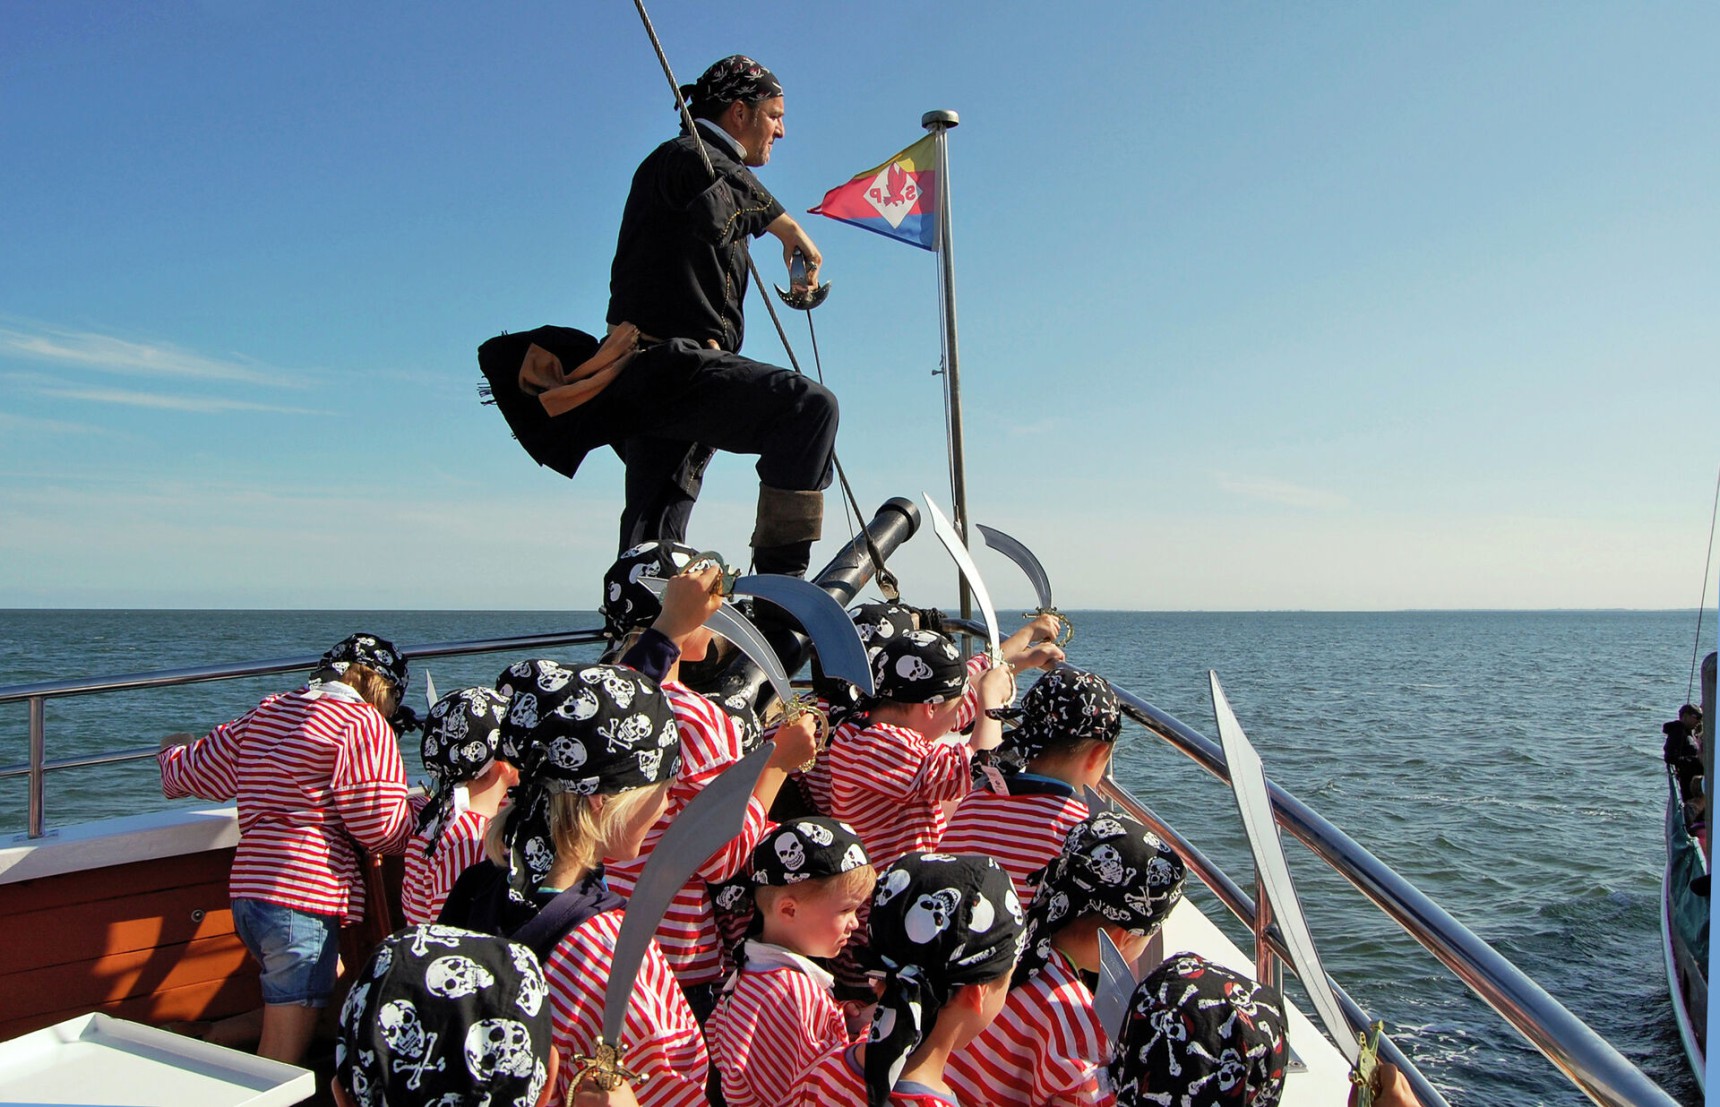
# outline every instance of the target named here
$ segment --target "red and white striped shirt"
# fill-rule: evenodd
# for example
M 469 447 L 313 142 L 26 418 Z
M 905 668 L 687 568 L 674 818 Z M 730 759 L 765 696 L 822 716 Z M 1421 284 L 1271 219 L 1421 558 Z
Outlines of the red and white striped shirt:
M 780 965 L 759 970 L 742 970 L 733 990 L 722 998 L 705 1026 L 711 1057 L 718 1070 L 727 1107 L 781 1107 L 821 1056 L 851 1043 L 842 1012 L 825 985 L 798 966 Z
M 869 722 L 863 713 L 856 719 L 847 720 L 834 729 L 825 749 L 819 752 L 812 767 L 802 775 L 802 784 L 811 802 L 819 814 L 834 817 L 831 779 L 830 752 L 835 746 L 861 732 Z M 976 719 L 978 712 L 978 695 L 977 676 L 989 668 L 989 659 L 981 653 L 967 661 L 968 683 L 963 695 L 961 708 L 952 727 L 952 731 L 961 731 Z M 820 707 L 828 710 L 828 702 L 820 700 Z
M 743 737 L 736 720 L 716 704 L 675 681 L 661 684 L 675 713 L 681 741 L 682 766 L 670 790 L 665 815 L 648 831 L 638 859 L 606 865 L 606 879 L 613 891 L 625 898 L 630 895 L 653 849 L 670 824 L 706 785 L 743 756 Z M 720 942 L 707 884 L 728 880 L 743 870 L 769 822 L 764 807 L 755 799 L 750 799 L 741 833 L 717 849 L 673 899 L 655 935 L 682 985 L 690 987 L 713 983 L 722 978 Z
M 383 716 L 346 684 L 330 683 L 267 697 L 254 710 L 188 745 L 160 751 L 157 758 L 165 797 L 237 801 L 241 837 L 230 877 L 230 896 L 274 903 L 309 913 L 338 917 L 348 926 L 364 918 L 364 896 L 353 840 L 375 853 L 402 853 L 416 824 L 397 741 Z
M 827 1054 L 816 1063 L 798 1089 L 794 1107 L 867 1107 L 869 1101 L 862 1068 L 852 1046 Z M 897 1085 L 887 1101 L 893 1107 L 962 1107 L 961 1103 L 922 1085 L 903 1082 Z M 987 1107 L 982 1100 L 965 1101 L 971 1107 Z
M 935 741 L 903 726 L 876 722 L 831 748 L 831 763 L 834 816 L 851 824 L 862 840 L 872 864 L 881 871 L 908 852 L 937 849 L 947 822 L 942 802 L 959 799 L 970 791 L 972 750 L 965 744 Z
M 444 825 L 434 856 L 425 856 L 428 838 L 424 831 L 416 833 L 407 847 L 402 885 L 402 913 L 408 926 L 435 922 L 454 883 L 466 868 L 484 859 L 483 839 L 490 822 L 490 817 L 468 809 L 463 809 Z
M 1031 903 L 1033 889 L 1026 878 L 1059 855 L 1070 830 L 1088 815 L 1087 805 L 1075 796 L 1046 793 L 1003 795 L 979 789 L 964 797 L 951 817 L 938 848 L 940 852 L 955 854 L 978 854 L 993 857 L 1011 878 L 1024 909 Z
M 634 1090 L 641 1107 L 708 1107 L 705 1088 L 709 1059 L 700 1029 L 659 946 L 654 940 L 646 948 L 623 1022 L 624 1065 L 648 1078 Z M 563 1102 L 576 1067 L 574 1056 L 591 1054 L 602 1027 L 604 994 L 624 910 L 618 909 L 597 914 L 568 932 L 543 965 L 550 998 L 553 1042 L 560 1056 L 555 1103 Z
M 1056 955 L 1024 984 L 1012 989 L 1001 1013 L 972 1043 L 949 1058 L 944 1077 L 964 1103 L 1031 1107 L 1111 1107 L 1116 1101 L 1102 1072 L 1109 1053 L 1109 1042 L 1093 1010 L 1093 995 L 1061 955 Z

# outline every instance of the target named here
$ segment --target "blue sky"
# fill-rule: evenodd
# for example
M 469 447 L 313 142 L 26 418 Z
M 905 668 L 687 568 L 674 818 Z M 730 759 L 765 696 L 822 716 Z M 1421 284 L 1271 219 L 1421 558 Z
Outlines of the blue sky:
M 1709 400 L 1720 361 L 1720 85 L 1712 79 L 1720 9 L 1696 4 L 1195 5 L 970 3 L 898 8 L 799 5 L 742 26 L 729 5 L 658 2 L 651 11 L 682 82 L 729 51 L 754 54 L 787 85 L 787 133 L 761 177 L 792 211 L 916 139 L 924 110 L 960 111 L 951 146 L 971 515 L 1025 539 L 1049 565 L 1061 606 L 1193 609 L 1689 606 L 1697 600 L 1717 461 Z M 533 464 L 476 396 L 475 346 L 492 334 L 551 322 L 600 328 L 615 228 L 633 166 L 676 126 L 665 82 L 626 0 L 499 4 L 14 1 L 0 18 L 0 606 L 592 607 L 613 548 L 621 469 L 594 455 L 571 483 Z M 947 500 L 933 255 L 810 216 L 835 291 L 816 317 L 826 377 L 844 405 L 840 452 L 864 504 L 927 490 Z M 748 459 L 723 455 L 713 467 L 691 537 L 743 562 L 756 482 Z M 953 578 L 928 533 L 899 558 L 910 598 L 949 603 Z M 1027 601 L 1026 584 L 995 554 L 978 554 L 1002 606 Z M 755 299 L 746 353 L 783 361 Z M 834 496 L 820 560 L 848 533 Z M 781 273 L 769 239 L 755 253 L 768 279 Z M 789 334 L 811 368 L 803 320 Z

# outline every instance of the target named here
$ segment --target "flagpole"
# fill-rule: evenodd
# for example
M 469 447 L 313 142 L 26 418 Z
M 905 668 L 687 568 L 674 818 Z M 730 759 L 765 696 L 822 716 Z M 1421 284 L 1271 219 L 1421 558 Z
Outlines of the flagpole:
M 922 127 L 933 134 L 936 152 L 937 224 L 937 249 L 941 270 L 941 294 L 945 327 L 944 342 L 944 362 L 949 413 L 949 447 L 954 523 L 965 545 L 968 541 L 969 525 L 966 495 L 964 441 L 959 376 L 957 331 L 947 136 L 948 130 L 960 124 L 955 111 L 937 110 L 922 115 Z M 960 614 L 964 620 L 972 619 L 972 599 L 964 577 L 958 582 Z

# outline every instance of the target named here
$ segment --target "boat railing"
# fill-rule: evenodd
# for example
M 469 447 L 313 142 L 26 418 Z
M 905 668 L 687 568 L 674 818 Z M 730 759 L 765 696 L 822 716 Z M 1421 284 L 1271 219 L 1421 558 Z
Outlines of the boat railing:
M 1594 1102 L 1605 1105 L 1672 1105 L 1677 1102 L 1600 1036 L 1509 961 L 1394 870 L 1283 788 L 1269 781 L 1275 821 L 1348 882 L 1432 954 L 1558 1068 L 1574 1086 Z M 1233 914 L 1257 936 L 1257 960 L 1268 954 L 1288 965 L 1287 953 L 1267 920 L 1256 917 L 1253 900 L 1192 846 L 1121 788 L 1113 785 L 1112 798 L 1147 826 L 1168 836 L 1188 864 Z M 1137 696 L 1114 685 L 1127 715 L 1228 785 L 1229 777 L 1221 745 Z M 1405 1070 L 1422 1104 L 1443 1103 L 1443 1098 L 1383 1035 L 1382 1054 Z M 1354 1031 L 1368 1026 L 1368 1015 L 1333 981 L 1334 989 Z
M 172 687 L 311 670 L 321 655 L 292 657 L 233 665 L 185 668 L 111 677 L 37 683 L 0 688 L 0 705 L 22 702 L 27 706 L 27 761 L 0 767 L 0 778 L 28 776 L 26 838 L 37 839 L 46 836 L 45 779 L 49 772 L 155 758 L 157 747 L 147 746 L 52 760 L 46 757 L 46 707 L 49 700 L 118 692 Z M 402 646 L 402 652 L 412 661 L 513 651 L 529 651 L 569 645 L 589 645 L 605 642 L 601 629 L 593 629 L 533 635 Z
M 1676 1102 L 1601 1038 L 1508 961 L 1403 878 L 1276 783 L 1270 785 L 1275 821 L 1418 941 L 1560 1069 L 1574 1085 L 1598 1105 L 1672 1105 Z M 179 669 L 123 676 L 0 687 L 0 705 L 24 702 L 29 712 L 28 761 L 0 768 L 0 777 L 29 776 L 28 838 L 45 836 L 44 781 L 47 772 L 154 757 L 153 746 L 50 761 L 46 757 L 45 706 L 52 699 L 308 671 L 316 657 L 294 657 L 238 665 Z M 1234 916 L 1255 934 L 1258 971 L 1275 980 L 1275 961 L 1290 962 L 1274 927 L 1252 898 L 1192 843 L 1117 784 L 1109 791 L 1119 805 L 1176 846 L 1193 872 Z M 1125 689 L 1116 689 L 1127 715 L 1220 780 L 1230 782 L 1220 745 Z M 407 657 L 414 660 L 600 643 L 600 630 L 402 646 Z M 1382 1053 L 1402 1069 L 1425 1107 L 1445 1104 L 1444 1098 L 1388 1039 L 1381 1038 Z M 1351 1027 L 1364 1028 L 1368 1020 L 1361 1007 L 1332 982 Z M 971 633 L 979 628 L 951 620 Z

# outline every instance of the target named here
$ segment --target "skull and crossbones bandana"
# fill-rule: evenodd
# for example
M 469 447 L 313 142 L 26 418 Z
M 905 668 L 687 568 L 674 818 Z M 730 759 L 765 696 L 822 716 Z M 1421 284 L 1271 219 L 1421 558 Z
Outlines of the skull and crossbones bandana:
M 403 696 L 409 681 L 406 659 L 389 640 L 361 632 L 350 635 L 329 649 L 320 659 L 316 672 L 329 670 L 344 676 L 352 664 L 364 665 L 377 672 L 392 687 L 397 697 Z
M 643 578 L 669 579 L 687 568 L 699 553 L 690 547 L 670 541 L 648 541 L 626 551 L 605 573 L 603 583 L 604 595 L 598 610 L 605 618 L 605 635 L 616 642 L 634 628 L 648 626 L 661 613 L 661 604 L 657 596 L 639 581 Z
M 1265 990 L 1233 971 L 1187 951 L 1167 959 L 1138 985 L 1108 1067 L 1119 1107 L 1274 1107 L 1283 1089 L 1287 1052 L 1284 1017 Z
M 1019 710 L 1020 724 L 1005 736 L 1005 745 L 1024 762 L 1037 758 L 1048 749 L 1069 746 L 1086 739 L 1115 744 L 1121 733 L 1121 711 L 1117 695 L 1104 679 L 1094 674 L 1071 668 L 1062 668 L 1045 673 L 1024 696 Z
M 446 821 L 453 812 L 455 787 L 479 777 L 498 756 L 502 723 L 508 712 L 509 698 L 490 688 L 474 687 L 447 693 L 432 707 L 425 722 L 421 748 L 422 763 L 432 778 L 431 792 L 417 823 L 428 839 L 426 856 L 433 856 Z
M 869 651 L 877 699 L 903 703 L 924 704 L 939 704 L 961 696 L 967 684 L 967 670 L 956 644 L 946 636 L 930 631 L 913 631 L 886 639 Z
M 848 823 L 825 817 L 805 817 L 782 823 L 763 837 L 753 851 L 751 859 L 751 881 L 753 885 L 783 887 L 810 880 L 832 877 L 870 864 L 860 837 Z
M 503 836 L 510 853 L 510 897 L 527 898 L 542 882 L 554 862 L 554 848 L 549 829 L 549 801 L 556 794 L 610 795 L 674 778 L 681 765 L 678 729 L 668 700 L 657 684 L 634 670 L 618 665 L 595 664 L 566 668 L 550 661 L 522 662 L 530 669 L 512 677 L 509 710 L 502 726 L 502 749 L 517 766 L 522 780 L 510 793 L 514 807 Z
M 738 54 L 726 57 L 712 64 L 694 84 L 680 86 L 679 90 L 695 116 L 708 118 L 719 113 L 722 107 L 735 102 L 751 104 L 783 95 L 783 88 L 772 72 L 750 58 Z
M 885 1105 L 909 1055 L 934 1028 L 939 1010 L 958 987 L 991 981 L 1010 972 L 1020 952 L 1024 936 L 1020 904 L 1010 879 L 991 857 L 910 852 L 881 875 L 874 893 L 869 921 L 869 945 L 860 955 L 883 972 L 884 992 L 875 1011 L 865 1056 L 865 1073 L 870 1105 Z
M 545 980 L 536 957 L 526 947 L 497 936 L 428 924 L 405 929 L 383 940 L 361 969 L 341 1011 L 335 1054 L 335 1077 L 360 1107 L 438 1103 L 534 1106 L 547 1081 L 546 1059 L 551 1049 L 551 1015 Z
M 1012 980 L 1012 988 L 1024 983 L 1053 957 L 1052 937 L 1082 915 L 1094 914 L 1134 935 L 1148 936 L 1155 932 L 1182 897 L 1186 866 L 1178 854 L 1140 823 L 1124 815 L 1103 812 L 1078 823 L 1068 834 L 1062 852 L 1034 876 L 1036 888 L 1027 916 L 1025 949 Z
M 915 624 L 913 610 L 905 605 L 889 603 L 866 603 L 850 608 L 848 613 L 862 642 L 869 648 L 881 644 L 887 639 L 912 632 L 919 628 Z

